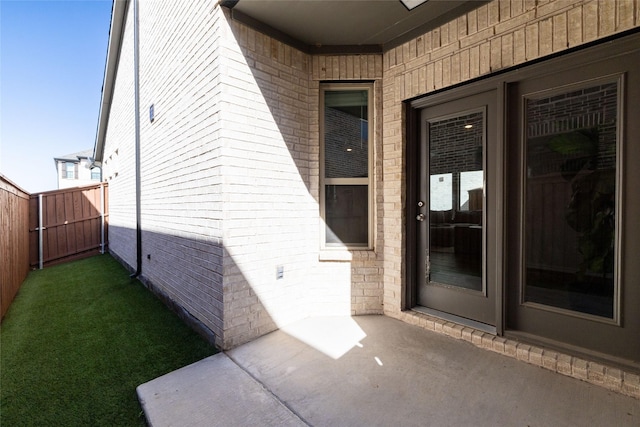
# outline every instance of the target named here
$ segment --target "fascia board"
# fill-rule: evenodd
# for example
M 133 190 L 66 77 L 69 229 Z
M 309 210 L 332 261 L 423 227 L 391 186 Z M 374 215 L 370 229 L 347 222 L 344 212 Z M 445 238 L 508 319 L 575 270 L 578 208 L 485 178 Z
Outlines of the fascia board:
M 103 158 L 104 144 L 109 117 L 115 79 L 125 25 L 126 13 L 129 4 L 129 0 L 114 0 L 112 10 L 108 47 L 105 66 L 98 122 L 96 136 L 93 153 L 94 163 L 96 166 L 100 166 Z

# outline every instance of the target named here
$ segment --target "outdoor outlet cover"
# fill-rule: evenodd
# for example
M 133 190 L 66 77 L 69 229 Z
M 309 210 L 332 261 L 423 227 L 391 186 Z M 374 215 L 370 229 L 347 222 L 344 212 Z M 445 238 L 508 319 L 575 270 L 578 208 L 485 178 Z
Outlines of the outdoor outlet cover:
M 282 266 L 277 266 L 276 269 L 276 279 L 278 280 L 283 278 L 284 274 L 284 267 Z

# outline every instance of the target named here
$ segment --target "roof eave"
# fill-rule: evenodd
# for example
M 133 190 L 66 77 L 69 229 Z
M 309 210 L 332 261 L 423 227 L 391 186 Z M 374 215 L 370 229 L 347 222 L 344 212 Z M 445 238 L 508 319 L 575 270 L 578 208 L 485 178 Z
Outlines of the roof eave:
M 100 166 L 103 158 L 104 144 L 109 116 L 115 78 L 125 26 L 126 12 L 129 0 L 113 0 L 113 2 L 108 47 L 104 74 L 98 123 L 93 153 L 94 163 L 96 166 Z

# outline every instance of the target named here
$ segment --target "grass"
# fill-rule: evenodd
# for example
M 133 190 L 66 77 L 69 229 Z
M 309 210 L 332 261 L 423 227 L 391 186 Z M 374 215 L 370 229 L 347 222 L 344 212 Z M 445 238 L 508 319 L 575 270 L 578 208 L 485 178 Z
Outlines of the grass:
M 131 280 L 126 270 L 107 254 L 30 273 L 3 321 L 0 332 L 0 424 L 4 426 L 54 425 L 67 426 L 142 426 L 146 424 L 135 390 L 138 385 L 215 353 L 216 349 L 189 328 L 136 280 Z

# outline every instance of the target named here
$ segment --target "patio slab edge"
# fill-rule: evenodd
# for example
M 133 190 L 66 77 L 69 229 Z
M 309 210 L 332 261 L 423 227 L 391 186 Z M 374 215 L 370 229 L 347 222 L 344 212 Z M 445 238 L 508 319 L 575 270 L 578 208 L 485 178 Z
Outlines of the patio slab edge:
M 149 426 L 154 427 L 185 426 L 208 426 L 251 425 L 274 426 L 306 426 L 302 420 L 224 353 L 219 353 L 140 385 L 136 389 L 139 400 Z

